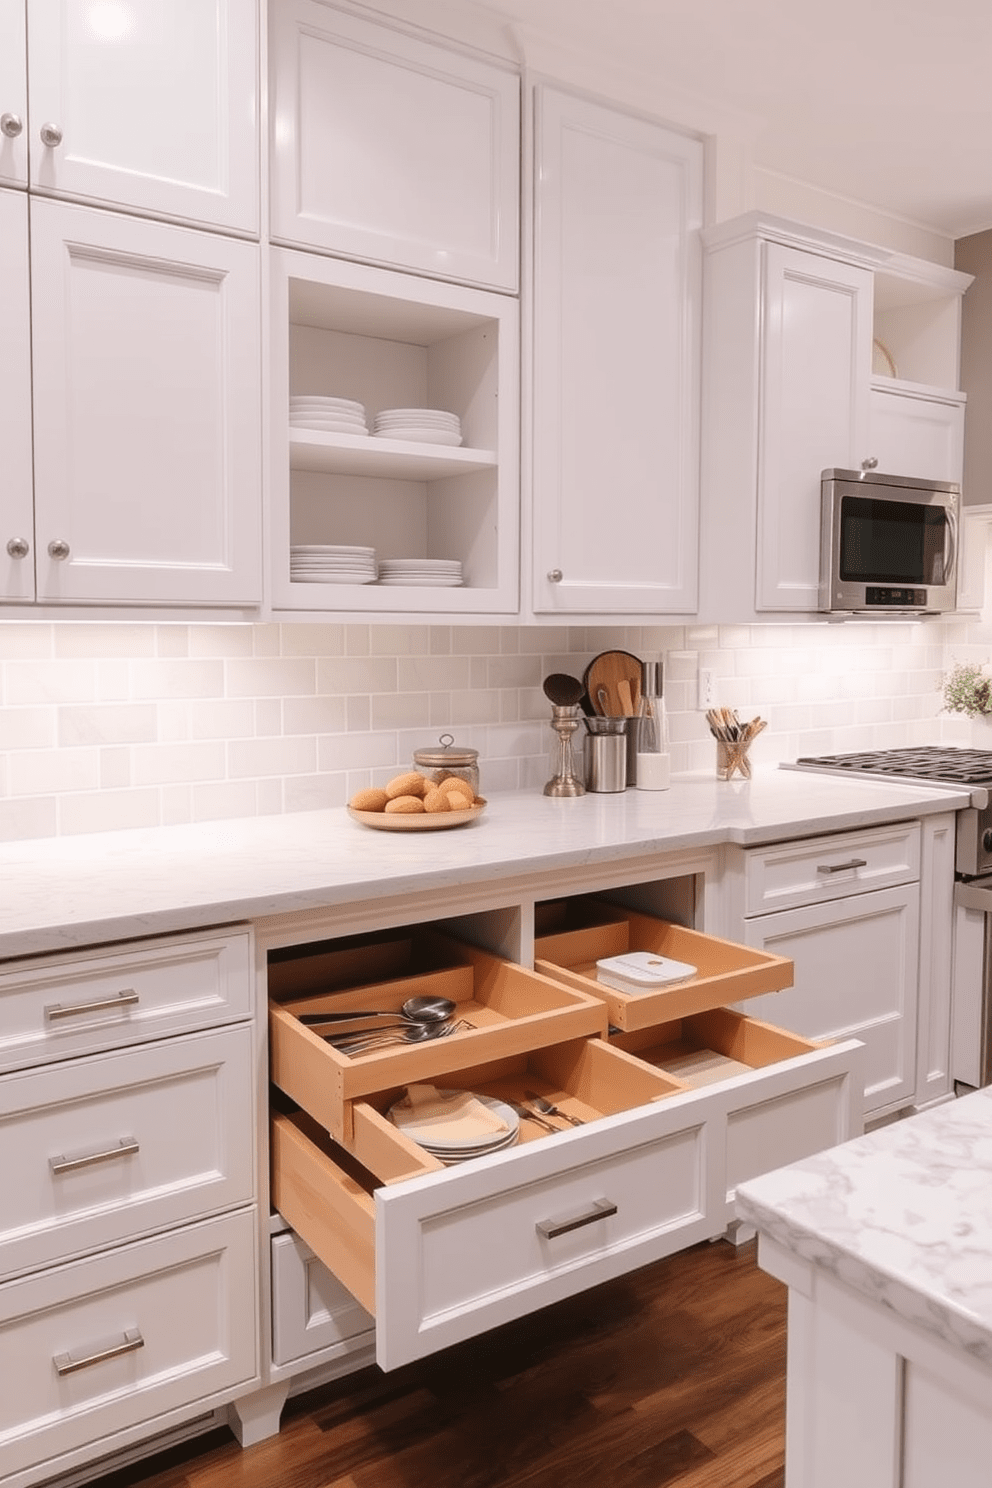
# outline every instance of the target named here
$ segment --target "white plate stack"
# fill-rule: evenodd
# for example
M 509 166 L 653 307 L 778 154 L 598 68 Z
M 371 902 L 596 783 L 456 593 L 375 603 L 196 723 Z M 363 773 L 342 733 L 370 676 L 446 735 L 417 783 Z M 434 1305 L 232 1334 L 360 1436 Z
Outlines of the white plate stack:
M 364 404 L 341 398 L 319 395 L 296 395 L 289 398 L 289 421 L 291 427 L 304 427 L 325 432 L 369 436 Z
M 392 559 L 382 558 L 379 563 L 379 583 L 384 585 L 405 586 L 456 587 L 463 583 L 462 565 L 460 561 L 422 558 L 402 558 Z
M 460 419 L 456 414 L 434 409 L 400 408 L 380 411 L 373 419 L 372 433 L 375 437 L 451 446 L 459 446 L 462 442 Z
M 290 547 L 290 576 L 292 582 L 352 584 L 364 584 L 374 582 L 377 576 L 374 548 L 337 545 L 301 544 Z
M 443 1091 L 423 1114 L 402 1100 L 390 1109 L 389 1116 L 397 1127 L 427 1151 L 447 1165 L 468 1161 L 516 1144 L 519 1136 L 519 1119 L 512 1107 L 494 1097 L 463 1091 Z M 484 1107 L 488 1120 L 474 1120 L 472 1111 Z M 442 1106 L 450 1106 L 450 1118 L 443 1113 Z

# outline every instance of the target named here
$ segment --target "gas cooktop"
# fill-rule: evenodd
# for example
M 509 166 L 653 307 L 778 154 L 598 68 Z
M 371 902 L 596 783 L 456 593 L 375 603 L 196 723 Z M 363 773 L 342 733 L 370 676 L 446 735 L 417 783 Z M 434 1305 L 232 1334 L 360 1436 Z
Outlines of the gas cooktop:
M 941 746 L 920 746 L 911 748 L 896 748 L 799 758 L 796 766 L 834 771 L 847 771 L 963 785 L 992 786 L 992 751 Z

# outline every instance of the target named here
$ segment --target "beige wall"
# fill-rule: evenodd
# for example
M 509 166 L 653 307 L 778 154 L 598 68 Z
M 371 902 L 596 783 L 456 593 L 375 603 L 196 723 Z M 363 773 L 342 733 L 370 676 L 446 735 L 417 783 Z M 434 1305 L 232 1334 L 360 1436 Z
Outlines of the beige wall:
M 963 498 L 967 505 L 992 505 L 992 229 L 957 241 L 954 267 L 976 277 L 964 296 L 962 324 L 961 385 L 968 397 L 965 424 L 965 450 Z

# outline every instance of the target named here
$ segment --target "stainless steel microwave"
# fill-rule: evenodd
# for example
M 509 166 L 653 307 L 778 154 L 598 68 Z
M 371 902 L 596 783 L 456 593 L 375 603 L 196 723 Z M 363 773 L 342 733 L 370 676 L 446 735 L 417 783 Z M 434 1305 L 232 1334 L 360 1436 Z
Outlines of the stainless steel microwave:
M 944 613 L 955 610 L 957 595 L 957 542 L 960 487 L 952 483 L 905 478 L 873 471 L 826 470 L 821 475 L 821 519 L 819 608 L 827 612 L 883 615 Z

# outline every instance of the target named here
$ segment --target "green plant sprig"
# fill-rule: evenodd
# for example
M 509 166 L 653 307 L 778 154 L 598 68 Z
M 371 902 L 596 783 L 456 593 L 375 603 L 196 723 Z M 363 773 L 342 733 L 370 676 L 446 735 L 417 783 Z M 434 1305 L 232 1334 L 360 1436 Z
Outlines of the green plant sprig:
M 953 713 L 962 713 L 972 718 L 992 716 L 992 678 L 986 675 L 978 664 L 971 663 L 957 663 L 943 682 L 943 697 L 945 709 Z

